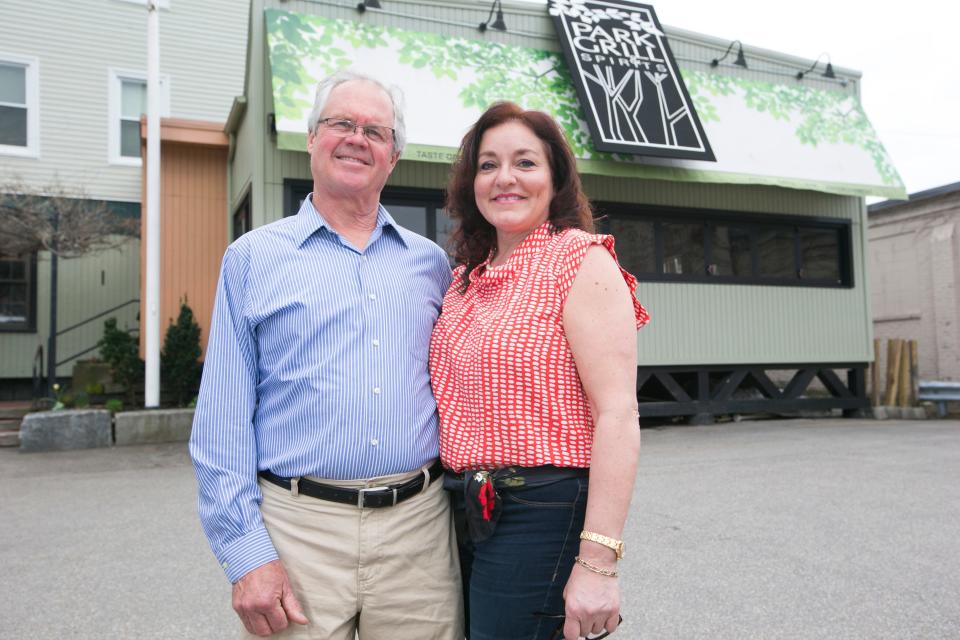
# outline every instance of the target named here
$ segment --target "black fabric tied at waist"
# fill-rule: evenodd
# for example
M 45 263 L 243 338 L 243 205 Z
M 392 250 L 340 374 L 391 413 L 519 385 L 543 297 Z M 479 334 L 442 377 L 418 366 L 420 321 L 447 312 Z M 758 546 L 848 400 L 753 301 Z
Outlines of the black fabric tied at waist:
M 476 544 L 491 537 L 503 508 L 498 489 L 514 489 L 541 486 L 568 479 L 589 476 L 589 468 L 559 467 L 545 465 L 536 467 L 506 467 L 489 470 L 465 470 L 461 472 L 445 471 L 444 489 L 463 493 L 465 501 L 465 519 L 470 538 Z
M 428 473 L 419 475 L 403 483 L 391 485 L 355 489 L 316 482 L 305 478 L 285 478 L 272 473 L 268 470 L 259 472 L 261 478 L 285 489 L 314 498 L 335 502 L 355 505 L 359 508 L 377 508 L 393 506 L 421 493 L 426 487 L 443 474 L 442 464 L 437 460 L 428 468 Z

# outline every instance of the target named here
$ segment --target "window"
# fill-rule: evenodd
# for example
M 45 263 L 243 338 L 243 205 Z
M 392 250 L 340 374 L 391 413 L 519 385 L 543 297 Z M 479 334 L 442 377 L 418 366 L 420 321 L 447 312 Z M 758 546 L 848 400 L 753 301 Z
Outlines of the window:
M 121 98 L 119 144 L 119 155 L 124 158 L 140 158 L 140 116 L 146 113 L 147 107 L 146 83 L 137 80 L 121 79 Z
M 712 247 L 713 261 L 708 267 L 708 274 L 716 276 L 730 276 L 749 277 L 753 272 L 751 251 L 752 235 L 749 227 L 723 224 L 712 225 Z
M 443 194 L 439 191 L 423 189 L 399 188 L 385 188 L 381 195 L 381 202 L 398 224 L 435 242 L 445 250 L 454 226 L 453 222 L 443 210 Z M 305 198 L 313 189 L 312 181 L 304 180 L 286 179 L 284 185 L 284 216 L 296 215 Z
M 137 166 L 141 165 L 140 119 L 147 111 L 147 84 L 146 75 L 142 73 L 110 70 L 110 100 L 109 161 L 114 164 L 122 164 Z M 167 76 L 160 76 L 160 107 L 161 117 L 169 117 L 169 80 Z
M 796 265 L 795 246 L 795 229 L 791 227 L 781 227 L 763 228 L 758 231 L 756 244 L 759 258 L 759 276 L 770 278 L 793 278 L 797 276 L 798 269 Z
M 38 157 L 39 124 L 38 85 L 38 64 L 37 59 L 0 54 L 0 154 Z
M 609 230 L 615 237 L 617 241 L 616 248 L 621 265 L 632 274 L 656 272 L 656 253 L 654 223 L 650 221 L 621 217 L 609 219 Z M 624 247 L 629 247 L 629 251 L 624 251 Z
M 618 256 L 624 268 L 643 279 L 652 280 L 745 284 L 839 287 L 853 286 L 851 263 L 852 247 L 850 222 L 830 219 L 794 216 L 744 214 L 722 211 L 703 211 L 610 204 L 600 204 L 597 212 L 604 214 L 602 230 L 615 235 Z
M 809 229 L 800 229 L 800 235 L 799 239 L 801 256 L 801 265 L 800 274 L 801 278 L 839 280 L 842 267 L 834 257 L 840 254 L 840 236 L 835 230 L 825 229 Z
M 251 230 L 252 226 L 251 201 L 251 191 L 248 189 L 240 205 L 233 214 L 232 235 L 232 239 L 235 240 L 245 233 Z
M 704 273 L 705 266 L 703 233 L 705 226 L 701 223 L 662 223 L 661 230 L 663 245 L 662 273 L 699 275 Z
M 33 331 L 35 327 L 36 291 L 36 254 L 26 257 L 8 257 L 0 256 L 0 332 L 13 331 Z

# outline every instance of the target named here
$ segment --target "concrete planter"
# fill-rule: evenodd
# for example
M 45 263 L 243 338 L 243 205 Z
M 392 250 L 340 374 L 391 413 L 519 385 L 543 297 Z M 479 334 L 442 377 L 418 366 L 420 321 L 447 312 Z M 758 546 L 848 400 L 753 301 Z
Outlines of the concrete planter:
M 108 410 L 78 410 L 51 411 L 27 414 L 24 418 L 20 430 L 20 452 L 52 451 L 107 447 L 112 445 L 111 416 Z
M 193 421 L 194 409 L 165 409 L 155 410 L 120 412 L 115 415 L 115 430 L 116 446 L 129 445 L 189 441 Z

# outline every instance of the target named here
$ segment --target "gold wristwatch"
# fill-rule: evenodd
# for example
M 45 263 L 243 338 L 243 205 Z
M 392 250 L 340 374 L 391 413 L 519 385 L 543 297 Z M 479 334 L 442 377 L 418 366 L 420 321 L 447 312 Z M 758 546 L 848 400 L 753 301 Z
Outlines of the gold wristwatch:
M 612 549 L 616 554 L 617 560 L 622 560 L 624 553 L 624 544 L 622 540 L 618 540 L 604 535 L 584 530 L 580 535 L 580 539 L 594 542 Z

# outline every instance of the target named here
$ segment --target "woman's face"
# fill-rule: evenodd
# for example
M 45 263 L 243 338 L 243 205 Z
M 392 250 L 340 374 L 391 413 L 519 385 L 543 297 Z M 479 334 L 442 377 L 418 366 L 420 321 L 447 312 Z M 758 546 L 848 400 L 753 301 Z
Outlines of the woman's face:
M 553 194 L 552 177 L 545 144 L 525 125 L 516 121 L 510 121 L 486 130 L 480 141 L 474 188 L 477 207 L 486 220 L 497 229 L 498 234 L 526 234 L 542 224 L 547 219 Z

